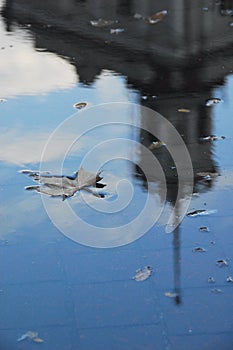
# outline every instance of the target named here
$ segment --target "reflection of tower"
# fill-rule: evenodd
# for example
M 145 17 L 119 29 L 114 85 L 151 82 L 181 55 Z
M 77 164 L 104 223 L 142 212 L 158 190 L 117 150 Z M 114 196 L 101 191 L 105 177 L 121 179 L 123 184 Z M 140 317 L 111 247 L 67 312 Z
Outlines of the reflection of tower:
M 212 146 L 212 142 L 201 142 L 200 138 L 212 134 L 211 109 L 205 106 L 205 101 L 208 95 L 206 93 L 197 97 L 188 94 L 182 97 L 176 96 L 169 97 L 162 96 L 153 102 L 151 98 L 146 101 L 147 106 L 155 110 L 171 122 L 183 139 L 190 154 L 192 160 L 194 176 L 194 192 L 198 188 L 200 192 L 207 189 L 211 186 L 213 180 L 205 181 L 200 177 L 199 173 L 216 173 L 216 166 L 213 157 Z M 167 201 L 172 208 L 177 201 L 178 181 L 176 167 L 180 165 L 175 163 L 165 145 L 157 147 L 158 141 L 165 141 L 156 139 L 155 134 L 150 126 L 151 117 L 147 109 L 142 108 L 141 119 L 140 139 L 143 146 L 150 149 L 159 162 L 163 169 L 166 178 L 167 188 Z M 180 242 L 181 228 L 178 226 L 173 232 L 173 263 L 175 303 L 180 305 L 181 301 L 180 270 L 181 272 L 180 261 Z M 146 152 L 142 151 L 136 170 L 141 176 L 142 185 L 146 187 L 147 181 L 157 183 L 158 194 L 164 190 L 160 185 L 160 177 L 157 170 L 151 163 L 150 167 L 150 159 Z M 182 199 L 177 208 L 174 217 L 179 217 L 182 206 Z M 184 180 L 182 191 L 183 199 L 187 195 Z M 162 129 L 166 125 L 162 124 L 156 126 L 159 135 Z M 144 169 L 147 168 L 147 172 L 146 177 L 140 173 L 140 169 Z M 169 138 L 169 131 L 162 130 L 162 134 Z M 186 112 L 180 112 L 183 108 Z M 151 129 L 151 133 L 145 131 Z M 199 188 L 200 182 L 203 186 Z

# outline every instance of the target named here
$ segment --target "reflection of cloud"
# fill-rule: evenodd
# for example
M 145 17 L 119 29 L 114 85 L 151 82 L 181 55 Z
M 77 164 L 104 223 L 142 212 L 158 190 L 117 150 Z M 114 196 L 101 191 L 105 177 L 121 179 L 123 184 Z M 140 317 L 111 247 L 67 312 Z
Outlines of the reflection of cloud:
M 5 203 L 0 206 L 1 216 L 1 222 L 0 239 L 7 237 L 7 234 L 18 231 L 22 227 L 24 232 L 26 227 L 33 228 L 35 229 L 37 225 L 41 223 L 46 217 L 46 212 L 42 208 L 42 204 L 40 198 L 36 196 L 26 196 L 26 198 L 23 196 L 17 196 L 17 199 L 14 195 L 14 200 L 10 197 L 8 203 Z M 10 191 L 10 195 L 13 193 Z
M 36 163 L 40 162 L 43 150 L 50 135 L 49 133 L 38 133 L 26 132 L 22 133 L 12 130 L 8 132 L 0 135 L 0 160 L 10 163 L 16 164 L 22 166 L 31 163 Z M 65 135 L 66 137 L 57 138 L 54 142 L 53 147 L 50 151 L 45 153 L 44 160 L 49 161 L 60 158 L 65 152 L 70 145 L 70 138 L 72 138 L 72 135 Z
M 0 54 L 0 71 L 1 75 L 0 96 L 1 98 L 5 98 L 18 95 L 28 95 L 43 94 L 55 90 L 69 88 L 75 84 L 76 84 L 77 80 L 75 69 L 63 59 L 53 54 L 44 52 L 36 52 L 32 45 L 31 38 L 19 31 L 14 32 L 14 34 L 7 37 L 2 29 L 0 32 L 1 49 Z

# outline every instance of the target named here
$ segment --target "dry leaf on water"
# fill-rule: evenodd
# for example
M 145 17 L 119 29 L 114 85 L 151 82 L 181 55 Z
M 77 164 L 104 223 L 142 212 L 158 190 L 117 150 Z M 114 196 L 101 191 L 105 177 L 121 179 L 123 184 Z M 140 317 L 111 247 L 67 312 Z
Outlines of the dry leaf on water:
M 48 175 L 40 174 L 40 172 L 28 171 L 30 170 L 21 171 L 21 173 L 26 173 L 36 181 L 40 184 L 39 185 L 33 186 L 28 186 L 24 188 L 27 190 L 34 190 L 41 193 L 54 197 L 61 196 L 63 200 L 74 195 L 77 191 L 84 190 L 91 193 L 97 197 L 103 197 L 103 195 L 96 192 L 89 187 L 101 188 L 105 187 L 105 184 L 99 183 L 103 179 L 100 175 L 101 172 L 95 173 L 90 172 L 85 170 L 84 168 L 80 168 L 73 177 L 66 176 Z

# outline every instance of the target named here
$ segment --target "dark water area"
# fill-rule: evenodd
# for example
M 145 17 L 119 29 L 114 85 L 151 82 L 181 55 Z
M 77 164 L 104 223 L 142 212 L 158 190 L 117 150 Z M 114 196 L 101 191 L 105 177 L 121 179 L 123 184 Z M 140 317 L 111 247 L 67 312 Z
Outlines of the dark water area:
M 0 350 L 29 350 L 37 347 L 46 350 L 144 349 L 179 350 L 185 349 L 228 350 L 233 349 L 233 234 L 233 119 L 233 1 L 121 1 L 81 1 L 69 0 L 47 1 L 8 0 L 0 2 L 0 189 L 1 193 L 0 212 Z M 104 199 L 83 190 L 64 200 L 25 190 L 26 186 L 38 185 L 28 174 L 20 173 L 23 169 L 71 176 L 82 167 L 95 173 L 102 169 L 104 188 L 95 189 Z M 146 266 L 152 267 L 152 274 L 142 282 L 134 279 L 137 270 Z M 86 108 L 78 110 L 73 104 L 87 102 Z M 39 333 L 34 336 L 27 331 Z

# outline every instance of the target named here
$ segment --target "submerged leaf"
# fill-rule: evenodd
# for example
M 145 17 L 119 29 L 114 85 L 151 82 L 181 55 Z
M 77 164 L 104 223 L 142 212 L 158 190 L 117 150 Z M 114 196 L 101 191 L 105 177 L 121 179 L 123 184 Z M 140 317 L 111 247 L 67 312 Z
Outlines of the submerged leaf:
M 90 172 L 80 167 L 80 170 L 76 172 L 74 176 L 52 175 L 46 175 L 39 172 L 33 172 L 27 171 L 27 174 L 40 184 L 39 185 L 33 186 L 28 186 L 24 188 L 27 190 L 34 190 L 41 193 L 54 197 L 61 196 L 63 200 L 74 195 L 77 191 L 84 190 L 88 191 L 97 197 L 101 198 L 104 196 L 96 192 L 89 188 L 91 186 L 97 188 L 102 188 L 106 185 L 98 182 L 102 180 L 102 178 L 100 175 L 101 172 L 95 173 Z
M 220 294 L 224 292 L 220 289 L 215 288 L 210 290 L 212 291 L 211 292 L 216 294 Z
M 149 266 L 147 266 L 141 269 L 136 270 L 136 273 L 134 277 L 133 278 L 134 280 L 139 281 L 143 281 L 150 277 L 152 273 L 152 268 Z

